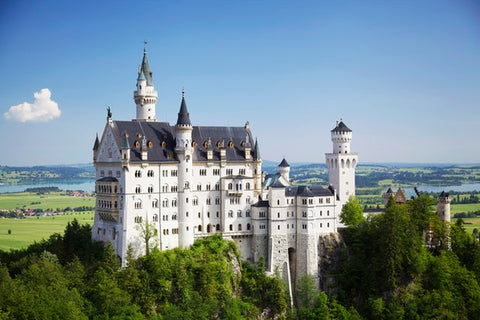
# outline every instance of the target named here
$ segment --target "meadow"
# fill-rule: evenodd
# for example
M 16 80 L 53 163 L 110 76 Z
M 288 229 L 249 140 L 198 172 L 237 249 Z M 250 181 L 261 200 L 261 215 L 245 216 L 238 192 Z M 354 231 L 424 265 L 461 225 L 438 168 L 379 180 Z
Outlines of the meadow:
M 93 207 L 95 204 L 95 197 L 75 197 L 66 195 L 64 191 L 60 192 L 56 192 L 41 194 L 27 192 L 13 193 L 6 193 L 0 194 L 0 210 L 9 210 L 26 208 L 33 209 L 41 209 L 45 210 L 50 209 L 56 210 L 57 208 L 62 209 L 69 207 L 79 207 L 84 206 Z
M 0 218 L 0 250 L 7 251 L 11 249 L 19 249 L 26 248 L 35 241 L 39 241 L 43 239 L 47 239 L 54 233 L 58 233 L 63 234 L 65 228 L 67 223 L 76 219 L 78 220 L 80 224 L 88 224 L 93 225 L 93 220 L 94 214 L 91 212 L 69 213 L 55 216 L 39 217 L 28 217 L 23 219 L 5 218 Z M 11 229 L 11 234 L 7 231 Z

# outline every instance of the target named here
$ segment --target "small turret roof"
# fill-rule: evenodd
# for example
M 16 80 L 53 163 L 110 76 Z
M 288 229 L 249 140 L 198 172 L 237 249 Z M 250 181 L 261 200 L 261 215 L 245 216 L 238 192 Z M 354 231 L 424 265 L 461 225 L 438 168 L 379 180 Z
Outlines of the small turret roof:
M 141 73 L 143 73 L 146 80 L 148 86 L 153 86 L 152 72 L 150 70 L 146 52 L 145 48 L 142 62 L 139 72 L 139 78 L 141 75 Z
M 443 190 L 439 196 L 440 198 L 444 198 L 449 197 L 449 194 L 444 191 Z
M 344 123 L 343 121 L 339 121 L 341 122 L 337 122 L 337 124 L 335 128 L 330 131 L 332 132 L 352 132 L 352 130 L 347 127 Z
M 283 159 L 279 165 L 279 167 L 290 167 L 290 166 L 285 159 L 284 157 Z
M 142 80 L 146 80 L 146 78 L 142 69 L 141 69 L 138 76 L 137 81 Z
M 94 141 L 93 151 L 97 151 L 99 146 L 98 132 L 96 135 L 95 143 Z
M 128 140 L 128 136 L 126 132 L 124 135 L 124 139 L 122 149 L 130 149 L 129 141 Z
M 180 110 L 178 114 L 178 117 L 176 125 L 179 126 L 187 126 L 185 125 L 191 126 L 191 123 L 189 118 L 189 114 L 183 94 L 182 95 L 182 100 Z
M 258 141 L 256 138 L 255 143 L 253 154 L 253 159 L 256 160 L 260 159 L 261 157 L 259 147 Z

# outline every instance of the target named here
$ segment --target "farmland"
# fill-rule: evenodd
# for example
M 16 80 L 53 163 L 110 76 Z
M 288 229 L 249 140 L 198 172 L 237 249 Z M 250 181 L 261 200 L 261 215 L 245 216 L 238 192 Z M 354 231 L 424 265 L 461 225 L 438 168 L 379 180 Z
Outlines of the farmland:
M 49 216 L 43 217 L 28 217 L 23 219 L 5 218 L 0 219 L 0 250 L 18 249 L 25 248 L 33 242 L 48 238 L 52 233 L 60 233 L 62 234 L 68 222 L 76 219 L 82 224 L 87 223 L 93 225 L 93 212 L 83 212 L 81 213 L 68 213 L 64 215 Z M 10 230 L 11 234 L 7 231 Z

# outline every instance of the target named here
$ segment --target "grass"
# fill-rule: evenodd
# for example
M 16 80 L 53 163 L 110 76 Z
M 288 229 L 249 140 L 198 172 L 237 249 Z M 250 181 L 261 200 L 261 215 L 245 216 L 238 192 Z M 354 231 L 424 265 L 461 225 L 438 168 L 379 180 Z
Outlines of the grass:
M 0 194 L 0 209 L 11 210 L 17 208 L 44 209 L 54 209 L 59 208 L 87 206 L 92 207 L 95 205 L 95 197 L 80 197 L 68 196 L 63 192 L 54 192 L 41 195 L 37 195 L 36 193 L 21 192 L 19 193 L 8 193 Z
M 80 224 L 88 224 L 93 225 L 93 212 L 85 212 L 66 215 L 60 215 L 52 217 L 30 217 L 23 219 L 16 219 L 8 218 L 0 219 L 0 250 L 7 251 L 11 249 L 20 249 L 25 248 L 34 242 L 49 238 L 54 233 L 58 233 L 62 234 L 68 222 L 72 221 L 76 218 Z M 11 230 L 11 234 L 8 234 L 8 230 Z
M 473 229 L 475 228 L 480 229 L 480 217 L 475 217 L 477 218 L 462 218 L 465 224 L 464 223 L 464 227 L 467 232 L 468 233 L 472 233 Z M 456 218 L 452 218 L 451 221 L 452 225 L 453 224 L 455 223 L 457 219 Z
M 475 203 L 473 204 L 455 204 L 451 205 L 451 217 L 452 215 L 452 218 L 455 213 L 466 212 L 480 211 L 480 203 Z

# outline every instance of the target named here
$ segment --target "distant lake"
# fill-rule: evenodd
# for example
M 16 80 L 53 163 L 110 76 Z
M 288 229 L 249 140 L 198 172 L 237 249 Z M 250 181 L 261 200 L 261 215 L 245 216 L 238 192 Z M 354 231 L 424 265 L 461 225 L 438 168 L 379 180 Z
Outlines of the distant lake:
M 76 181 L 65 181 L 45 183 L 32 184 L 12 185 L 0 185 L 0 193 L 21 192 L 28 188 L 49 187 L 57 187 L 62 190 L 80 190 L 88 192 L 93 192 L 95 189 L 95 180 L 78 180 Z

